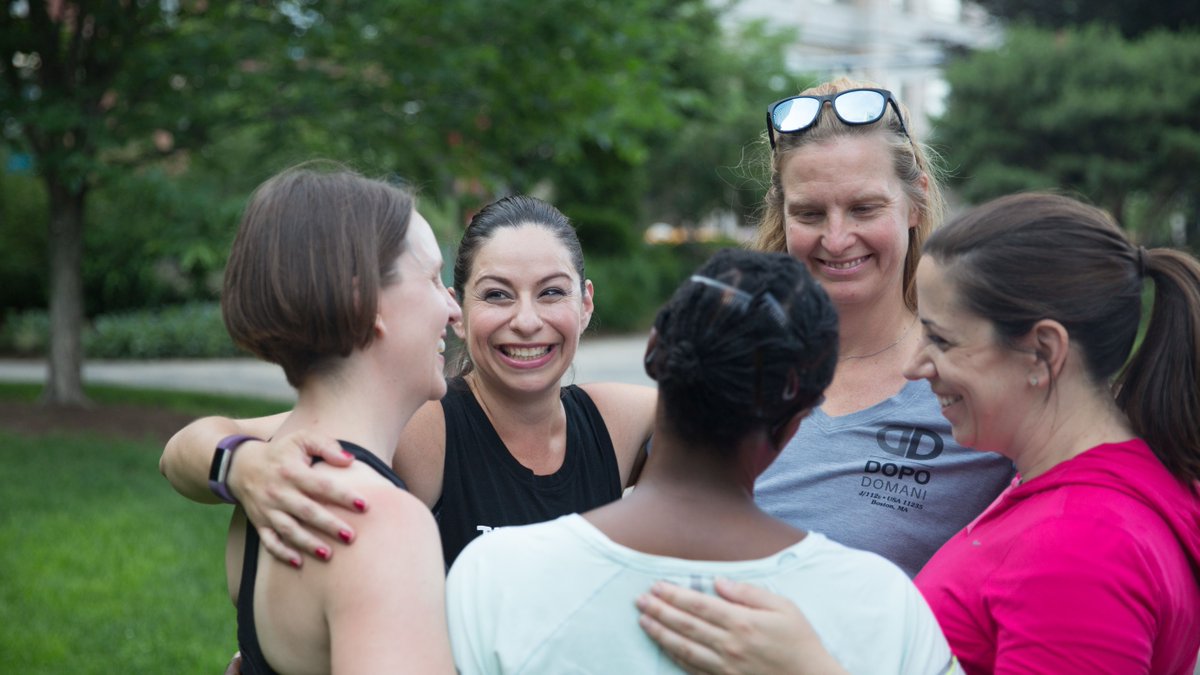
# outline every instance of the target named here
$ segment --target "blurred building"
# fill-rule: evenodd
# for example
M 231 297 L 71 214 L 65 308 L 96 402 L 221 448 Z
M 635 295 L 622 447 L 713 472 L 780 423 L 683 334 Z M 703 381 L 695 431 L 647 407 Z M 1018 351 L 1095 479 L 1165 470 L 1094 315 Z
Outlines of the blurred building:
M 924 138 L 929 128 L 928 118 L 940 115 L 947 90 L 941 75 L 941 65 L 952 52 L 995 45 L 1000 39 L 999 29 L 980 8 L 960 0 L 740 0 L 731 13 L 732 20 L 764 19 L 773 26 L 794 26 L 799 36 L 789 55 L 790 66 L 799 71 L 811 73 L 823 79 L 843 75 L 872 80 L 891 90 L 909 107 L 914 131 Z

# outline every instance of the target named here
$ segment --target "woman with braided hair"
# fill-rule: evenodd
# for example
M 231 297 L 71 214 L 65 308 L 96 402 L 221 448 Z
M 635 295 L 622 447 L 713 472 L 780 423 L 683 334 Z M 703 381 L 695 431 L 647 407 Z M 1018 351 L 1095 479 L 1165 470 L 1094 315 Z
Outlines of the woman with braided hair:
M 654 445 L 636 489 L 626 498 L 594 510 L 535 525 L 507 528 L 471 542 L 452 567 L 447 588 L 448 617 L 456 663 L 461 673 L 562 672 L 660 672 L 670 661 L 631 620 L 636 596 L 661 578 L 696 588 L 709 588 L 718 575 L 771 587 L 803 608 L 834 657 L 867 673 L 942 672 L 953 662 L 927 606 L 902 570 L 876 554 L 850 549 L 817 533 L 801 531 L 767 515 L 754 503 L 753 484 L 820 399 L 837 363 L 837 317 L 829 298 L 800 262 L 788 255 L 729 250 L 717 254 L 678 289 L 657 317 L 645 357 L 646 372 L 658 382 Z

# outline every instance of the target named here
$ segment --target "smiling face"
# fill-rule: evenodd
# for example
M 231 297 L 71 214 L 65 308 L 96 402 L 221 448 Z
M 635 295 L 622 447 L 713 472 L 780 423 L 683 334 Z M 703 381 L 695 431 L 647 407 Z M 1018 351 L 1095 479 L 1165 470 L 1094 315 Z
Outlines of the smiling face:
M 455 331 L 465 341 L 476 374 L 491 384 L 528 392 L 556 388 L 575 355 L 580 335 L 587 326 L 592 312 L 592 287 L 589 281 L 582 286 L 569 252 L 552 231 L 536 225 L 498 228 L 478 250 L 463 291 L 463 322 L 455 325 Z
M 960 302 L 957 288 L 941 264 L 927 256 L 919 264 L 916 279 L 919 302 L 919 317 L 925 333 L 921 348 L 905 369 L 905 376 L 911 379 L 927 379 L 939 400 L 943 414 L 952 426 L 954 438 L 960 445 L 998 452 L 1010 456 L 1025 421 L 1030 418 L 1042 391 L 1028 385 L 1031 374 L 1035 374 L 1036 357 L 1032 350 L 1008 347 L 999 342 L 991 322 L 968 311 Z
M 780 174 L 783 193 L 784 226 L 788 253 L 805 263 L 841 311 L 857 304 L 903 299 L 903 273 L 910 229 L 917 226 L 919 214 L 912 208 L 893 166 L 892 152 L 881 135 L 872 134 L 860 136 L 844 136 L 799 147 L 785 159 Z
M 405 251 L 396 259 L 397 277 L 381 289 L 377 321 L 382 323 L 390 354 L 395 356 L 397 364 L 393 369 L 407 386 L 413 387 L 424 399 L 437 400 L 445 394 L 446 386 L 443 373 L 446 323 L 461 320 L 461 310 L 441 281 L 443 262 L 441 253 L 429 224 L 422 216 L 414 211 L 410 219 L 405 239 Z

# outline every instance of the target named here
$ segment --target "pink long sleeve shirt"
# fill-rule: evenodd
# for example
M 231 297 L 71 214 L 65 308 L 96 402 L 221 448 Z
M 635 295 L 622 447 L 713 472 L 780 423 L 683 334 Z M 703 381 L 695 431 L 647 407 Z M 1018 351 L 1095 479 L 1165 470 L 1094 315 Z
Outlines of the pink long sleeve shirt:
M 988 509 L 938 551 L 915 579 L 936 617 L 966 673 L 1153 673 L 1191 675 L 1200 647 L 1200 490 L 1171 476 L 1142 440 L 1136 440 L 1097 446 L 1026 483 L 1015 481 Z

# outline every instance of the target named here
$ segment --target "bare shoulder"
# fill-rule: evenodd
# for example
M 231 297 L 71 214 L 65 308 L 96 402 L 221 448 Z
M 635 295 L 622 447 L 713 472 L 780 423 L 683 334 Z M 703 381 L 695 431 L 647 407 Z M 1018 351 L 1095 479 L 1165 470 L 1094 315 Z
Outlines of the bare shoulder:
M 609 415 L 618 416 L 622 415 L 643 416 L 649 409 L 649 414 L 652 418 L 657 392 L 655 388 L 641 385 L 613 382 L 594 382 L 579 385 L 596 404 L 607 421 Z
M 611 433 L 617 427 L 634 427 L 635 434 L 645 438 L 652 426 L 656 402 L 657 390 L 651 387 L 622 383 L 607 382 L 603 383 L 590 383 L 579 385 L 593 400 Z
M 438 542 L 437 527 L 432 513 L 422 500 L 407 490 L 399 489 L 390 484 L 377 483 L 364 490 L 371 506 L 372 517 L 363 519 L 365 523 L 358 525 L 360 538 L 365 538 L 363 526 L 370 530 L 390 531 L 392 535 L 384 538 L 389 540 L 414 538 L 419 539 L 431 535 L 434 543 Z
M 411 493 L 382 480 L 364 481 L 361 490 L 371 506 L 367 513 L 351 513 L 347 511 L 345 516 L 356 532 L 354 546 L 337 548 L 330 571 L 341 579 L 336 585 L 360 586 L 365 579 L 370 586 L 400 583 L 405 571 L 425 570 L 430 576 L 441 577 L 445 571 L 437 525 L 429 508 Z
M 356 532 L 353 546 L 337 548 L 335 559 L 342 558 L 344 563 L 354 559 L 363 558 L 358 564 L 374 566 L 372 560 L 380 556 L 390 557 L 412 553 L 414 546 L 432 546 L 440 554 L 440 543 L 436 522 L 429 508 L 416 496 L 407 490 L 398 488 L 365 467 L 361 467 L 361 472 L 355 479 L 358 489 L 371 506 L 365 514 L 341 508 L 341 514 L 352 526 Z
M 590 383 L 579 385 L 593 401 L 600 413 L 611 437 L 621 470 L 623 480 L 627 484 L 640 455 L 642 448 L 652 432 L 655 414 L 657 390 L 651 387 L 622 383 Z
M 428 508 L 412 494 L 379 480 L 363 490 L 372 507 L 368 513 L 349 516 L 358 533 L 353 546 L 339 548 L 329 566 L 325 602 L 334 670 L 393 672 L 453 672 L 444 608 L 444 563 L 436 525 Z
M 444 470 L 446 435 L 445 422 L 442 406 L 439 401 L 430 401 L 417 410 L 406 426 L 398 444 L 393 461 L 393 468 L 404 481 L 412 493 L 430 509 L 441 496 Z

